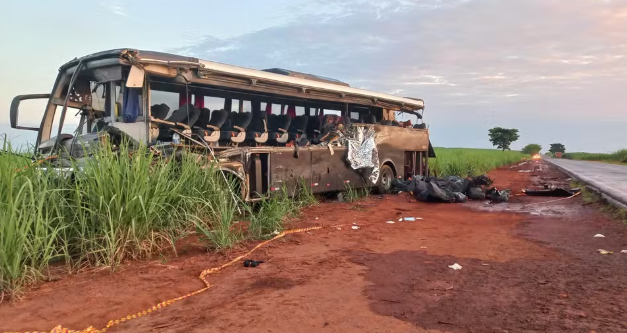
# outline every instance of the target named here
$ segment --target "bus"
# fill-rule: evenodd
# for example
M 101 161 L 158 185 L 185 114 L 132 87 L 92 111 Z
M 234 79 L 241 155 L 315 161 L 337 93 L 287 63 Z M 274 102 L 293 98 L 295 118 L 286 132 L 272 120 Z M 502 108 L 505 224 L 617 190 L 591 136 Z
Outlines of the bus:
M 290 194 L 303 184 L 314 193 L 340 191 L 348 187 L 373 187 L 381 192 L 390 191 L 392 180 L 427 175 L 429 158 L 436 156 L 429 139 L 429 130 L 423 121 L 424 103 L 422 99 L 401 97 L 354 88 L 340 80 L 278 68 L 256 70 L 166 53 L 129 49 L 115 49 L 92 54 L 70 61 L 60 67 L 58 76 L 49 94 L 18 95 L 13 99 L 10 110 L 10 123 L 13 128 L 38 132 L 35 147 L 38 156 L 48 159 L 53 168 L 68 168 L 78 160 L 89 157 L 88 149 L 98 149 L 106 139 L 114 143 L 126 140 L 166 155 L 189 150 L 216 162 L 222 172 L 240 181 L 243 200 L 257 201 L 281 189 L 287 189 Z M 375 143 L 373 151 L 377 165 L 364 169 L 354 169 L 349 161 L 351 136 L 356 132 L 361 139 L 369 130 Z M 18 125 L 20 102 L 42 98 L 47 103 L 38 128 Z

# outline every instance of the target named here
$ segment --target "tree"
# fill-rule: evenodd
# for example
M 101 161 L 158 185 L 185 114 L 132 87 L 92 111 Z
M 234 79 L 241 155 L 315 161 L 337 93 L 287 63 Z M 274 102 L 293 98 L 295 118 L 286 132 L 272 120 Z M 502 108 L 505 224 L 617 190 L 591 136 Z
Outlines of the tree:
M 499 149 L 506 150 L 510 150 L 510 145 L 519 139 L 518 129 L 508 129 L 496 127 L 489 130 L 490 142 Z
M 533 155 L 537 154 L 542 150 L 542 146 L 538 144 L 529 144 L 523 148 L 522 151 L 524 154 Z
M 559 143 L 553 143 L 555 144 L 551 144 L 550 147 L 549 152 L 551 152 L 553 154 L 560 152 L 560 153 L 564 153 L 565 151 L 565 147 L 563 144 Z

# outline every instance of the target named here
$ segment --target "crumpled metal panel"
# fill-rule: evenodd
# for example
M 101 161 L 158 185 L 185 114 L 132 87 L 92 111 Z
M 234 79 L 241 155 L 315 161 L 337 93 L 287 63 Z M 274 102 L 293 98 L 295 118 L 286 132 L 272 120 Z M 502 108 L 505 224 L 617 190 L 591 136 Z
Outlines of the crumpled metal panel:
M 353 137 L 347 139 L 348 145 L 348 154 L 347 158 L 352 168 L 356 170 L 359 169 L 372 169 L 372 170 L 368 178 L 374 183 L 378 180 L 379 174 L 379 158 L 377 146 L 375 141 L 376 133 L 373 126 L 366 128 L 357 128 Z

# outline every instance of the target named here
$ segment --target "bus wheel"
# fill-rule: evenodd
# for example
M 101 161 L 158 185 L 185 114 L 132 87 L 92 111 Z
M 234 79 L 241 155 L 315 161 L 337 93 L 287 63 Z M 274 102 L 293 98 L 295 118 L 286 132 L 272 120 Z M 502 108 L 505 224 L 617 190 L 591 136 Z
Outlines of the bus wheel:
M 392 169 L 387 165 L 383 165 L 380 169 L 379 179 L 378 179 L 376 187 L 378 193 L 383 194 L 388 193 L 391 189 L 391 185 L 392 181 L 394 178 L 394 173 Z

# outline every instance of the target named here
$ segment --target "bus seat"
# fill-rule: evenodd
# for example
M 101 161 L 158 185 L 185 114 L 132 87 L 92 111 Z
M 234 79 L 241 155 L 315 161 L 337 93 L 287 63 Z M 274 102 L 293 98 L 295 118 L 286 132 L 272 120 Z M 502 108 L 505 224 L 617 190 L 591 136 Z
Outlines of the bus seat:
M 200 109 L 189 103 L 182 106 L 177 110 L 175 110 L 172 114 L 166 121 L 177 123 L 184 124 L 191 127 L 195 124 L 198 119 L 200 115 Z
M 416 124 L 412 127 L 415 129 L 426 129 L 426 124 L 424 123 L 420 123 L 422 124 Z
M 206 108 L 202 108 L 201 111 L 201 115 L 198 120 L 194 128 L 193 133 L 197 135 L 202 137 L 206 142 L 217 142 L 220 138 L 220 132 L 221 128 L 225 123 L 228 116 L 228 112 L 221 110 L 215 110 L 212 112 Z
M 201 108 L 199 117 L 194 126 L 202 128 L 206 128 L 206 126 L 209 122 L 211 116 L 211 112 L 209 109 L 205 108 Z
M 169 106 L 163 103 L 161 104 L 156 104 L 152 106 L 151 107 L 151 116 L 157 119 L 165 120 L 170 110 Z
M 164 120 L 152 117 L 152 131 L 158 132 L 157 136 L 157 140 L 162 141 L 171 141 L 173 132 L 170 129 L 176 129 L 191 133 L 191 129 L 197 121 L 200 116 L 200 110 L 191 104 L 187 104 L 174 111 L 171 116 Z
M 309 116 L 307 130 L 307 135 L 312 144 L 317 144 L 319 143 L 318 139 L 321 133 L 321 120 L 319 116 Z
M 291 124 L 292 118 L 286 115 L 270 115 L 269 120 L 269 125 L 268 142 L 273 142 L 281 144 L 286 144 L 289 140 L 289 135 L 288 130 Z
M 294 117 L 292 120 L 288 132 L 289 136 L 288 141 L 297 140 L 307 137 L 306 133 L 308 121 L 308 117 L 304 115 Z
M 376 122 L 376 117 L 373 115 L 363 115 L 361 118 L 361 122 L 367 124 L 375 124 Z
M 252 112 L 231 112 L 229 116 L 229 128 L 225 131 L 221 131 L 220 139 L 224 141 L 229 141 L 233 143 L 240 143 L 245 141 L 246 137 L 246 128 L 250 125 L 252 118 Z
M 266 143 L 268 139 L 268 117 L 266 111 L 258 111 L 253 114 L 252 121 L 246 133 L 246 140 L 251 141 L 258 143 Z

